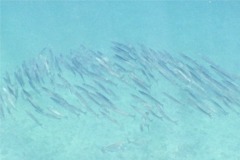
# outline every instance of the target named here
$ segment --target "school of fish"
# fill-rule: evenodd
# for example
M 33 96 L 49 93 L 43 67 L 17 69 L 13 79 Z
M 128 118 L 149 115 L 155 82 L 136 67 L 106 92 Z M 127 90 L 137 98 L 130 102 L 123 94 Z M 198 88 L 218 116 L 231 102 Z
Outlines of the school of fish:
M 13 73 L 5 72 L 3 75 L 3 82 L 0 93 L 0 119 L 2 122 L 12 116 L 16 112 L 24 112 L 35 123 L 40 126 L 44 125 L 41 121 L 41 117 L 57 119 L 62 119 L 67 117 L 76 116 L 80 118 L 83 116 L 94 116 L 100 119 L 105 119 L 114 124 L 121 125 L 116 117 L 131 118 L 141 117 L 143 120 L 156 119 L 176 124 L 179 120 L 169 115 L 166 111 L 169 104 L 182 107 L 187 106 L 192 108 L 197 112 L 211 118 L 217 115 L 226 115 L 231 113 L 240 114 L 240 80 L 238 76 L 229 73 L 206 57 L 201 58 L 201 64 L 196 60 L 185 54 L 172 55 L 165 51 L 159 51 L 151 49 L 143 45 L 135 47 L 117 42 L 112 42 L 112 54 L 105 54 L 99 51 L 94 51 L 84 48 L 76 51 L 72 50 L 69 54 L 61 54 L 53 53 L 50 48 L 45 48 L 38 56 L 30 60 L 23 62 Z M 147 123 L 141 123 L 140 130 L 148 129 Z M 116 146 L 120 148 L 121 144 Z

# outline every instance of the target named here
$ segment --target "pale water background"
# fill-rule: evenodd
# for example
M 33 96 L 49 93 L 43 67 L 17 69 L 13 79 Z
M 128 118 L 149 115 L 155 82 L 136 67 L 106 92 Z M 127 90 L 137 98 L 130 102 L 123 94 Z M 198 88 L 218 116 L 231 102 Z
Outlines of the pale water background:
M 198 60 L 203 55 L 208 57 L 226 71 L 240 77 L 240 2 L 226 2 L 204 1 L 200 2 L 188 1 L 173 1 L 169 2 L 163 1 L 140 2 L 130 1 L 120 1 L 116 2 L 110 1 L 93 2 L 77 1 L 54 1 L 48 2 L 32 1 L 1 1 L 0 64 L 1 78 L 6 71 L 12 73 L 24 60 L 28 60 L 38 55 L 43 48 L 50 47 L 55 54 L 59 53 L 68 54 L 71 49 L 77 49 L 82 45 L 89 49 L 102 51 L 107 54 L 111 54 L 111 40 L 132 45 L 143 44 L 151 48 L 159 50 L 166 50 L 177 57 L 180 52 Z M 186 111 L 185 106 L 172 106 L 171 112 L 174 118 L 178 119 L 178 126 L 161 120 L 151 123 L 149 131 L 140 131 L 138 121 L 131 119 L 121 120 L 123 127 L 113 125 L 107 121 L 102 121 L 93 117 L 83 116 L 79 118 L 73 116 L 67 119 L 59 120 L 43 119 L 41 128 L 28 118 L 20 115 L 16 112 L 2 120 L 0 125 L 0 160 L 7 160 L 116 160 L 120 159 L 131 160 L 227 160 L 240 160 L 240 116 L 232 112 L 224 116 L 216 116 L 209 118 L 198 112 Z M 123 143 L 123 148 L 113 147 L 104 153 L 102 148 L 109 145 Z M 128 106 L 128 96 L 125 101 L 121 102 L 122 107 Z M 122 96 L 129 91 L 125 87 Z M 166 90 L 172 90 L 166 86 L 162 86 Z M 45 105 L 43 100 L 40 105 Z M 134 142 L 128 144 L 129 140 Z

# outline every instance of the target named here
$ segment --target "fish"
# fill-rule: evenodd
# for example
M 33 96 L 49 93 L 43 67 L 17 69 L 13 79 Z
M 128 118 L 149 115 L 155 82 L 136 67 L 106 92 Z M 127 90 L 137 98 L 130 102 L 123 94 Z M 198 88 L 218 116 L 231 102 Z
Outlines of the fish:
M 32 93 L 31 95 L 27 90 L 23 89 L 22 88 L 22 92 L 24 99 L 33 99 Z
M 133 74 L 132 73 L 130 77 L 136 85 L 147 92 L 149 92 L 150 87 L 151 86 L 147 84 L 143 81 L 138 78 Z
M 12 86 L 12 82 L 10 76 L 8 72 L 6 72 L 4 77 L 3 75 L 3 80 L 4 80 L 6 84 Z
M 109 115 L 101 110 L 100 109 L 100 113 L 107 119 L 114 124 L 118 126 L 121 126 L 119 122 L 115 119 L 113 118 Z
M 22 74 L 21 69 L 17 69 L 19 70 L 16 72 L 14 72 L 14 75 L 17 81 L 22 88 L 23 88 L 25 84 L 23 78 L 22 79 Z
M 221 69 L 209 59 L 206 57 L 202 57 L 203 59 L 204 60 L 208 63 L 210 64 L 210 68 L 217 74 L 223 78 L 226 78 L 230 80 L 230 81 L 234 81 L 234 77 L 233 79 L 232 76 L 228 74 Z
M 79 108 L 71 104 L 70 104 L 63 98 L 59 95 L 53 95 L 55 96 L 51 96 L 50 99 L 56 103 L 60 105 L 58 106 L 60 106 L 74 114 L 78 116 L 80 115 L 80 113 L 86 114 L 87 113 L 83 111 Z
M 33 102 L 31 99 L 27 98 L 27 100 L 35 110 L 37 112 L 41 114 L 45 114 L 43 109 Z
M 161 106 L 163 106 L 163 104 L 151 95 L 143 91 L 139 90 L 138 92 L 142 95 L 146 97 L 150 100 L 151 100 Z
M 161 120 L 163 120 L 163 117 L 160 116 L 155 113 L 154 111 L 150 110 L 149 111 L 151 114 L 152 115 L 157 118 Z
M 1 120 L 5 119 L 5 113 L 4 108 L 4 104 L 1 94 L 0 96 L 0 118 Z
M 114 69 L 115 69 L 119 72 L 126 72 L 124 73 L 129 72 L 129 70 L 125 68 L 123 67 L 125 66 L 118 64 L 116 61 L 113 65 Z
M 95 92 L 97 97 L 99 97 L 101 100 L 102 104 L 105 104 L 109 107 L 114 107 L 113 101 L 112 103 L 111 100 L 99 92 Z
M 6 89 L 9 91 L 7 92 L 11 94 L 10 95 L 14 97 L 16 100 L 17 98 L 15 92 L 8 84 L 6 87 Z M 14 86 L 13 85 L 13 87 L 14 87 Z
M 87 103 L 87 102 L 79 92 L 75 91 L 72 93 L 78 98 L 85 108 L 89 111 L 94 115 L 97 117 L 99 117 L 99 114 L 94 111 Z
M 199 102 L 200 103 L 202 101 L 200 97 L 199 97 L 194 93 L 191 91 L 187 89 L 184 90 L 188 93 L 188 94 L 195 102 Z
M 118 141 L 120 142 L 115 142 L 102 147 L 101 146 L 101 150 L 103 153 L 110 152 L 119 152 L 125 150 L 130 143 L 130 141 Z
M 95 80 L 94 79 L 94 83 L 98 86 L 99 86 L 100 89 L 107 94 L 110 95 L 111 91 L 108 90 L 110 89 L 107 89 L 104 85 L 100 83 Z
M 36 93 L 40 95 L 41 93 L 35 86 L 33 82 L 32 81 L 28 81 L 30 86 Z
M 208 116 L 210 118 L 212 118 L 212 113 L 206 110 L 198 104 L 194 103 L 196 104 L 194 106 L 200 111 L 204 114 Z
M 176 103 L 180 105 L 183 105 L 181 102 L 167 93 L 166 92 L 162 92 L 164 95 Z
M 16 109 L 15 101 L 14 97 L 15 96 L 10 93 L 9 92 L 7 88 L 3 87 L 2 89 L 3 91 L 2 95 L 3 94 L 6 96 L 1 98 L 8 100 L 4 102 L 6 103 L 6 104 L 14 109 Z
M 25 111 L 28 116 L 35 122 L 38 126 L 43 127 L 43 124 L 31 113 L 27 111 Z
M 221 110 L 224 115 L 227 115 L 229 113 L 226 111 L 225 110 L 219 103 L 212 99 L 209 100 L 213 103 L 211 104 L 213 104 Z
M 61 113 L 58 111 L 54 109 L 50 109 L 49 107 L 48 111 L 50 112 L 47 114 L 51 117 L 56 118 L 54 119 L 59 119 L 66 118 L 66 116 L 65 116 Z

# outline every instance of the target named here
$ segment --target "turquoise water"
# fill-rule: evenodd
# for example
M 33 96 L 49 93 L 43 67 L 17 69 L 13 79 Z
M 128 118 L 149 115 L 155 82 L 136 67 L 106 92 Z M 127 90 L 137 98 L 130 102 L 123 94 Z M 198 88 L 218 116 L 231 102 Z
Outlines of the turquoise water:
M 1 27 L 0 70 L 1 76 L 0 125 L 0 160 L 90 160 L 101 159 L 108 160 L 129 159 L 148 160 L 235 160 L 240 159 L 240 132 L 239 128 L 240 98 L 240 44 L 240 2 L 224 2 L 206 1 L 202 2 L 180 1 L 143 2 L 127 1 L 104 1 L 98 2 L 70 1 L 35 2 L 1 1 Z M 19 76 L 24 80 L 22 85 Z

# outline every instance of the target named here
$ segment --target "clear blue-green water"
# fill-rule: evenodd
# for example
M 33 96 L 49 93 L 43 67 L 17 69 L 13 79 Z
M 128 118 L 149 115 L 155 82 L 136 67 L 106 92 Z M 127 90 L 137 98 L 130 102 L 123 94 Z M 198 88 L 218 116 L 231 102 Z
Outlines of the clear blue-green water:
M 240 2 L 194 1 L 116 1 L 102 1 L 98 2 L 76 1 L 1 1 L 0 68 L 1 77 L 0 122 L 0 160 L 7 160 L 149 160 L 240 160 L 240 62 Z

